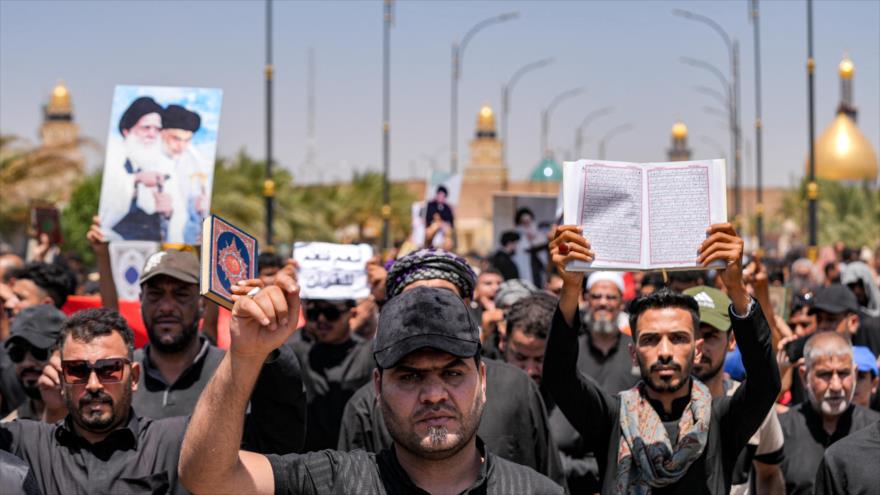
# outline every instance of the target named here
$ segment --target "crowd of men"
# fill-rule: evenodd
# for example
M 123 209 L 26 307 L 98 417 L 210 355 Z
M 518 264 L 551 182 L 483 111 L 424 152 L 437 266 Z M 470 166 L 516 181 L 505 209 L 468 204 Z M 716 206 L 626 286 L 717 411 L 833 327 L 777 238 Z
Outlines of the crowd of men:
M 193 252 L 170 249 L 151 255 L 140 274 L 140 310 L 149 343 L 137 349 L 131 323 L 120 315 L 106 243 L 97 222 L 88 233 L 101 279 L 91 287 L 80 263 L 25 261 L 12 252 L 0 253 L 0 472 L 0 494 L 237 493 L 702 494 L 872 494 L 880 489 L 880 398 L 877 393 L 880 344 L 880 249 L 863 253 L 840 245 L 828 248 L 821 266 L 795 252 L 775 260 L 751 255 L 730 223 L 709 226 L 697 260 L 705 269 L 670 273 L 575 272 L 565 268 L 570 262 L 594 259 L 589 233 L 575 226 L 558 226 L 541 244 L 532 239 L 523 249 L 547 262 L 529 265 L 541 274 L 522 277 L 513 268 L 517 239 L 506 236 L 511 252 L 472 262 L 445 250 L 425 249 L 366 264 L 370 296 L 360 300 L 301 299 L 295 263 L 266 252 L 259 256 L 259 278 L 238 283 L 229 321 L 229 349 L 218 348 L 219 307 L 199 296 L 200 262 Z M 91 290 L 99 293 L 102 307 L 65 314 L 68 296 Z M 773 286 L 790 287 L 791 301 L 774 307 L 770 293 Z

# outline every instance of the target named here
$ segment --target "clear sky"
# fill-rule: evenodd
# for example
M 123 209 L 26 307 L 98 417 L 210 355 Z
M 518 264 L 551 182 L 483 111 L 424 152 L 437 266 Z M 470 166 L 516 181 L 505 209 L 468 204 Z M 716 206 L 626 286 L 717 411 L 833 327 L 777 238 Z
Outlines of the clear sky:
M 693 89 L 695 85 L 721 86 L 712 74 L 678 62 L 683 55 L 707 60 L 727 72 L 729 63 L 722 39 L 706 26 L 671 15 L 673 8 L 685 8 L 714 18 L 741 42 L 742 124 L 746 146 L 754 142 L 754 52 L 747 0 L 721 1 L 397 2 L 392 39 L 392 177 L 425 176 L 432 158 L 441 169 L 449 165 L 450 44 L 479 20 L 508 11 L 519 11 L 519 19 L 487 28 L 473 38 L 465 53 L 460 93 L 459 147 L 464 165 L 479 106 L 486 102 L 499 109 L 501 86 L 520 65 L 551 56 L 556 63 L 523 77 L 513 93 L 509 150 L 512 177 L 525 178 L 540 159 L 540 112 L 559 92 L 583 85 L 587 93 L 560 105 L 552 116 L 550 143 L 555 150 L 572 148 L 575 128 L 590 111 L 610 104 L 616 111 L 589 126 L 583 157 L 597 158 L 597 140 L 612 127 L 630 122 L 635 128 L 608 141 L 606 159 L 633 161 L 665 161 L 671 125 L 679 118 L 688 125 L 695 158 L 716 158 L 720 150 L 703 139 L 715 140 L 729 154 L 728 132 L 720 118 L 702 110 L 718 103 Z M 70 88 L 81 133 L 105 142 L 114 84 L 131 84 L 218 87 L 224 90 L 218 155 L 229 155 L 243 148 L 257 158 L 264 156 L 264 3 L 260 1 L 67 1 L 59 2 L 0 0 L 0 130 L 36 141 L 42 108 L 54 83 L 62 78 Z M 347 179 L 352 171 L 381 168 L 382 1 L 275 2 L 275 152 L 277 160 L 303 182 Z M 765 182 L 786 186 L 801 176 L 807 148 L 806 9 L 805 1 L 761 1 Z M 855 92 L 859 126 L 877 150 L 880 139 L 880 1 L 815 1 L 814 8 L 816 73 L 817 135 L 831 122 L 840 96 L 837 65 L 846 52 L 856 65 Z M 316 167 L 303 167 L 306 150 L 306 58 L 310 45 L 316 50 Z M 745 157 L 744 183 L 754 181 L 753 156 Z

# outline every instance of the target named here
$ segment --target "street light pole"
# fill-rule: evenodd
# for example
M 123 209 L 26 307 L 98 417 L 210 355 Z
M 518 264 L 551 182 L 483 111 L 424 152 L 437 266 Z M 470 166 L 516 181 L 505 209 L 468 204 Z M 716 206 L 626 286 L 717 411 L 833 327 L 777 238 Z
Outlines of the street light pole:
M 719 23 L 706 16 L 681 9 L 674 9 L 673 14 L 708 26 L 721 36 L 729 53 L 731 81 L 727 85 L 729 98 L 731 127 L 733 135 L 732 139 L 734 167 L 734 215 L 737 221 L 741 211 L 741 146 L 739 118 L 740 113 L 739 108 L 739 48 L 738 41 L 732 39 Z
M 452 49 L 452 57 L 450 115 L 450 169 L 453 174 L 457 172 L 458 164 L 458 145 L 457 141 L 458 113 L 458 87 L 461 73 L 462 61 L 465 49 L 469 41 L 477 32 L 486 27 L 516 18 L 520 14 L 517 12 L 511 12 L 489 18 L 482 21 L 473 26 L 464 36 L 460 42 L 453 42 Z
M 383 150 L 383 168 L 382 207 L 381 211 L 383 222 L 382 246 L 384 250 L 390 249 L 390 217 L 391 213 L 390 200 L 390 180 L 389 176 L 390 170 L 390 33 L 393 20 L 393 0 L 384 0 L 383 43 L 383 123 L 382 128 Z
M 266 213 L 266 246 L 270 251 L 273 246 L 274 194 L 272 141 L 272 96 L 273 92 L 272 79 L 273 75 L 272 52 L 272 0 L 266 0 L 266 61 L 264 70 L 266 87 L 266 178 L 264 182 L 263 193 L 265 199 Z
M 808 255 L 811 261 L 815 262 L 818 254 L 816 206 L 819 190 L 815 175 L 815 85 L 814 76 L 815 62 L 813 56 L 813 11 L 812 0 L 807 0 L 807 30 L 808 58 L 807 62 L 808 82 L 808 117 L 809 161 L 807 193 L 808 205 L 809 238 Z
M 760 44 L 759 9 L 759 0 L 752 0 L 751 16 L 753 27 L 755 62 L 755 102 L 756 108 L 755 119 L 756 171 L 756 230 L 759 249 L 764 247 L 763 233 L 764 227 L 763 182 L 763 167 L 762 116 Z
M 527 73 L 546 66 L 553 62 L 554 58 L 546 58 L 523 66 L 514 73 L 506 84 L 502 86 L 502 97 L 501 128 L 501 142 L 502 164 L 506 171 L 502 185 L 502 191 L 506 191 L 508 186 L 507 175 L 509 172 L 509 165 L 507 160 L 508 134 L 508 119 L 510 111 L 510 96 L 515 85 L 522 76 Z
M 555 107 L 565 100 L 579 95 L 585 92 L 584 87 L 578 87 L 563 92 L 557 95 L 545 109 L 541 112 L 541 159 L 549 157 L 551 153 L 549 147 L 548 141 L 550 117 Z
M 581 123 L 577 128 L 575 132 L 575 139 L 573 149 L 574 155 L 573 159 L 580 159 L 582 150 L 583 139 L 583 135 L 588 125 L 600 117 L 607 115 L 613 112 L 614 108 L 610 106 L 607 106 L 593 111 L 587 114 Z
M 634 128 L 633 124 L 627 123 L 628 124 L 623 124 L 613 128 L 606 133 L 600 140 L 598 145 L 599 155 L 600 161 L 605 159 L 606 142 L 609 141 L 613 137 L 617 135 L 630 130 Z

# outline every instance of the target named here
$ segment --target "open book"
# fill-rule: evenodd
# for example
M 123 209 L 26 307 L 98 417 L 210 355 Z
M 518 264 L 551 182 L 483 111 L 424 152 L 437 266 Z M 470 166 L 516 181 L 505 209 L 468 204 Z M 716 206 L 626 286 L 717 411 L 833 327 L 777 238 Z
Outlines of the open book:
M 564 224 L 581 226 L 597 257 L 592 263 L 572 262 L 568 268 L 575 271 L 612 270 L 696 269 L 701 267 L 696 261 L 699 247 L 706 237 L 706 230 L 710 224 L 727 222 L 725 160 L 712 160 L 657 163 L 639 163 L 581 160 L 576 162 L 565 162 L 563 172 Z

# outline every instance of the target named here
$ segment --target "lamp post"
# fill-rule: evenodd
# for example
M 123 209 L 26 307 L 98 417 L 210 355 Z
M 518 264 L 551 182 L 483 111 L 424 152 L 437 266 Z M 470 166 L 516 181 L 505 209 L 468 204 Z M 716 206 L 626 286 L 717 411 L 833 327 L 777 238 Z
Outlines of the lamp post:
M 617 135 L 630 130 L 634 128 L 633 124 L 628 123 L 620 125 L 609 130 L 600 140 L 598 145 L 599 159 L 604 160 L 605 158 L 606 142 L 610 140 L 613 137 Z
M 452 68 L 450 126 L 450 169 L 453 174 L 457 172 L 458 162 L 457 129 L 458 109 L 458 88 L 461 71 L 461 64 L 465 49 L 469 41 L 477 32 L 486 27 L 516 18 L 520 14 L 517 12 L 510 12 L 486 19 L 476 24 L 462 37 L 461 42 L 454 42 L 452 46 Z
M 585 92 L 584 87 L 578 87 L 563 92 L 557 95 L 541 113 L 541 159 L 546 158 L 551 155 L 548 143 L 549 127 L 550 117 L 553 111 L 562 101 L 579 95 Z
M 384 0 L 383 29 L 383 119 L 382 130 L 383 152 L 383 168 L 382 203 L 381 213 L 383 222 L 382 246 L 386 251 L 391 247 L 390 236 L 390 214 L 391 216 L 389 175 L 390 169 L 390 33 L 393 20 L 393 0 Z
M 272 148 L 272 95 L 273 91 L 272 82 L 273 73 L 272 54 L 272 0 L 266 0 L 266 61 L 264 69 L 266 88 L 266 178 L 264 182 L 263 193 L 265 199 L 266 213 L 266 245 L 268 250 L 272 250 L 273 242 L 274 197 L 273 163 Z
M 813 15 L 812 0 L 807 0 L 807 40 L 808 58 L 807 62 L 808 84 L 808 122 L 809 156 L 808 181 L 807 189 L 809 233 L 808 257 L 815 263 L 818 254 L 817 237 L 816 201 L 818 197 L 818 186 L 815 175 L 815 98 L 815 85 L 814 76 L 815 62 L 813 56 Z
M 610 106 L 608 106 L 593 111 L 587 114 L 581 123 L 577 128 L 575 132 L 575 137 L 573 149 L 574 156 L 573 159 L 578 160 L 581 156 L 583 140 L 583 135 L 588 125 L 599 118 L 613 112 L 614 108 Z
M 762 117 L 760 42 L 759 11 L 759 0 L 752 0 L 751 17 L 753 28 L 755 63 L 755 102 L 756 108 L 755 121 L 756 199 L 756 231 L 759 249 L 763 247 L 764 210 L 763 199 L 763 164 Z
M 552 58 L 546 58 L 523 66 L 513 73 L 508 82 L 502 86 L 502 99 L 501 128 L 501 142 L 502 164 L 507 172 L 509 169 L 509 165 L 507 160 L 508 132 L 508 119 L 510 111 L 510 96 L 515 85 L 522 76 L 527 73 L 533 71 L 551 64 L 555 60 Z M 507 190 L 507 175 L 505 172 L 502 188 L 503 192 Z
M 673 14 L 708 26 L 716 32 L 723 40 L 727 48 L 730 60 L 730 82 L 727 86 L 729 98 L 731 125 L 733 129 L 733 137 L 732 141 L 734 166 L 734 213 L 736 218 L 741 212 L 741 141 L 739 121 L 739 97 L 740 93 L 739 74 L 739 45 L 737 40 L 731 38 L 719 23 L 706 16 L 682 9 L 674 9 Z

